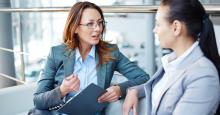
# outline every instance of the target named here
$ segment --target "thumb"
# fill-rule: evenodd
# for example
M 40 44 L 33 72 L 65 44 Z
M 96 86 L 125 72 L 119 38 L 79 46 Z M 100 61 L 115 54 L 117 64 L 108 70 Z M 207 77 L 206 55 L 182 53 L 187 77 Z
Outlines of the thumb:
M 131 108 L 129 107 L 125 107 L 124 105 L 123 110 L 123 115 L 128 115 Z
M 73 74 L 67 77 L 65 77 L 65 81 L 66 80 L 68 81 L 72 79 L 73 75 Z
M 133 115 L 138 115 L 137 108 L 137 107 L 136 103 L 133 107 Z

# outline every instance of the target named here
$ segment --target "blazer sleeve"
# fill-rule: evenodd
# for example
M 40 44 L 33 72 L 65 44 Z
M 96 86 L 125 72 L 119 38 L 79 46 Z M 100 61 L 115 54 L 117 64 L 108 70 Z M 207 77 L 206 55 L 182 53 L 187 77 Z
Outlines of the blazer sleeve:
M 135 90 L 139 93 L 137 93 L 138 98 L 142 98 L 145 97 L 145 89 L 144 91 L 145 85 L 147 83 L 142 84 L 137 86 L 136 86 L 128 88 L 128 90 L 136 89 Z
M 216 76 L 209 75 L 205 75 L 195 79 L 190 80 L 185 87 L 185 90 L 183 95 L 180 99 L 175 108 L 173 112 L 173 115 L 213 115 L 216 110 L 217 106 L 218 108 L 220 94 L 219 89 L 219 81 Z M 189 76 L 192 77 L 194 76 Z
M 34 94 L 34 99 L 33 99 L 35 107 L 38 109 L 44 109 L 49 110 L 47 109 L 55 108 L 60 105 L 64 103 L 63 102 L 61 98 L 60 88 L 59 87 L 55 87 L 54 78 L 56 74 L 57 69 L 54 57 L 54 52 L 52 47 L 49 56 L 48 54 L 47 60 L 45 65 L 44 70 L 41 74 L 40 79 L 38 82 L 37 89 L 35 93 Z
M 135 64 L 129 61 L 129 59 L 124 56 L 119 50 L 117 46 L 116 49 L 117 47 L 116 54 L 116 61 L 117 59 L 116 66 L 116 71 L 117 71 L 127 78 L 128 80 L 128 81 L 118 84 L 120 86 L 122 94 L 122 96 L 123 98 L 126 94 L 126 90 L 129 86 L 130 87 L 142 84 L 146 82 L 148 79 L 149 81 L 149 75 L 145 72 L 139 67 Z

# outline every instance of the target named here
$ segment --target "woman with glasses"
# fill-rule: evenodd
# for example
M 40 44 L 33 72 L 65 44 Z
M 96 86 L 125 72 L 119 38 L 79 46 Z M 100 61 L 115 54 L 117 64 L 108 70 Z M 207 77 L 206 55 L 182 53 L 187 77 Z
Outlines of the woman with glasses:
M 142 85 L 130 88 L 126 97 L 124 104 L 123 115 L 127 115 L 132 108 L 134 115 L 137 115 L 137 108 L 138 98 L 146 97 L 146 107 L 144 108 L 146 111 L 145 115 L 214 115 L 219 104 L 220 96 L 220 87 L 219 83 L 220 69 L 220 62 L 213 25 L 208 15 L 199 0 L 162 0 L 155 18 L 156 20 L 154 31 L 160 42 L 160 47 L 165 48 L 169 48 L 173 50 L 173 52 L 162 57 L 162 68 L 157 71 L 151 78 L 149 81 Z M 219 115 L 219 113 L 215 114 Z
M 105 31 L 105 22 L 102 10 L 96 5 L 92 3 L 88 2 L 79 2 L 72 6 L 67 19 L 64 31 L 63 39 L 64 43 L 60 45 L 52 47 L 49 55 L 42 75 L 38 83 L 38 87 L 34 95 L 35 112 L 41 114 L 52 114 L 53 110 L 56 110 L 67 101 L 70 97 L 75 95 L 74 91 L 75 92 L 81 91 L 90 84 L 93 83 L 107 90 L 108 91 L 98 98 L 98 102 L 112 102 L 116 101 L 121 97 L 125 97 L 126 91 L 127 88 L 133 86 L 141 84 L 145 82 L 149 79 L 149 76 L 135 64 L 130 62 L 119 50 L 117 46 L 103 41 L 103 34 Z M 114 72 L 117 71 L 126 77 L 128 81 L 111 86 L 110 85 Z M 104 111 L 97 113 L 100 114 L 104 114 Z

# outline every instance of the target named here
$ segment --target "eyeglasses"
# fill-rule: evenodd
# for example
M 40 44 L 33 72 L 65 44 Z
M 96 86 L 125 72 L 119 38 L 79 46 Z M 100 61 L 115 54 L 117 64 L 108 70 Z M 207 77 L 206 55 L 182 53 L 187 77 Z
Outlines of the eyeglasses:
M 98 27 L 103 28 L 103 26 L 108 22 L 105 22 L 104 20 L 100 20 L 96 22 L 90 22 L 86 24 L 78 24 L 82 26 L 87 26 L 89 30 L 90 29 L 95 29 L 98 25 Z

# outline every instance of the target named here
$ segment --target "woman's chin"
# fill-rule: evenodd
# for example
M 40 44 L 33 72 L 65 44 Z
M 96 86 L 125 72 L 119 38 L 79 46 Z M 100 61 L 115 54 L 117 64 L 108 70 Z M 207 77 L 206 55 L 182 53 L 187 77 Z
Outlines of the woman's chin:
M 90 43 L 93 45 L 97 45 L 99 42 L 99 40 L 94 40 Z
M 160 43 L 160 48 L 168 48 L 166 46 Z

